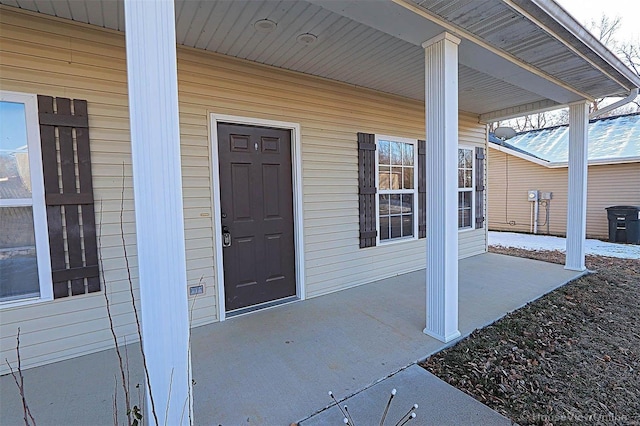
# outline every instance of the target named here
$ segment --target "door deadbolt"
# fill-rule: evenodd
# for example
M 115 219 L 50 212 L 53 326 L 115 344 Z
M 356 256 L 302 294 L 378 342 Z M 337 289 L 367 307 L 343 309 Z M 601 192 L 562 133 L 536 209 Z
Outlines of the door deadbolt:
M 229 247 L 232 245 L 232 239 L 230 231 L 229 233 L 229 229 L 227 226 L 223 226 L 222 231 L 222 244 L 224 248 Z

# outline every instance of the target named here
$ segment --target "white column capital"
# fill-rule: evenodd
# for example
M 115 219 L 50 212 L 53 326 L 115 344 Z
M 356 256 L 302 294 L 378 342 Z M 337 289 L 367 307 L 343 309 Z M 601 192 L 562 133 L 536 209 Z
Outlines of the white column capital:
M 448 32 L 445 31 L 430 39 L 422 43 L 422 48 L 426 48 L 440 41 L 445 40 L 449 41 L 457 45 L 459 45 L 461 41 L 461 39 Z
M 591 103 L 591 101 L 587 99 L 582 99 L 584 100 L 581 100 L 573 102 L 567 104 L 567 106 L 571 107 L 575 106 L 590 105 Z

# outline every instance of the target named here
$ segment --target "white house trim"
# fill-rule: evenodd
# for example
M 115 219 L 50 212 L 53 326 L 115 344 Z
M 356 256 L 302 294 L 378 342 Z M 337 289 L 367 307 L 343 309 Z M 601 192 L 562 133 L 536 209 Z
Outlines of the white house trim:
M 568 181 L 567 218 L 566 258 L 565 269 L 581 271 L 585 270 L 585 247 L 586 225 L 587 193 L 587 175 L 588 167 L 587 156 L 589 113 L 589 101 L 570 104 L 569 112 L 569 158 Z
M 597 66 L 590 60 L 588 61 L 604 74 L 628 90 L 632 90 L 638 86 L 639 78 L 628 67 L 599 40 L 595 37 L 572 16 L 563 9 L 556 1 L 550 0 L 531 0 L 534 4 L 543 10 L 546 16 L 550 17 L 563 27 L 562 28 L 570 33 L 585 44 L 623 76 L 628 79 L 631 84 L 624 84 L 617 79 L 612 78 L 610 73 L 603 70 L 601 66 Z M 574 45 L 569 46 L 569 42 L 567 37 L 557 37 L 558 40 L 566 46 L 575 49 Z M 547 26 L 541 26 L 542 19 L 532 19 L 532 22 L 549 32 Z M 586 55 L 580 55 L 583 59 L 587 60 Z M 530 19 L 532 18 L 528 14 L 522 14 Z M 511 4 L 514 0 L 506 0 Z
M 411 241 L 414 241 L 418 239 L 419 216 L 418 211 L 418 178 L 417 174 L 419 169 L 418 164 L 418 140 L 409 138 L 398 137 L 375 134 L 375 141 L 376 146 L 375 155 L 375 177 L 377 192 L 375 200 L 376 224 L 377 235 L 376 236 L 376 246 L 382 245 L 395 244 Z M 414 232 L 412 237 L 408 237 L 383 240 L 380 239 L 380 225 L 379 202 L 379 197 L 381 189 L 379 187 L 380 178 L 379 173 L 379 144 L 380 140 L 395 141 L 413 145 L 414 161 L 414 175 L 413 190 L 401 190 L 402 193 L 413 194 L 413 228 Z
M 607 165 L 618 164 L 635 163 L 640 162 L 640 157 L 615 157 L 617 158 L 597 159 L 588 161 L 588 165 Z M 568 163 L 564 162 L 562 163 L 551 163 L 550 167 L 567 167 Z
M 34 221 L 34 236 L 35 240 L 40 296 L 36 297 L 5 301 L 0 303 L 0 309 L 53 300 L 53 285 L 52 281 L 48 227 L 46 211 L 44 184 L 39 126 L 37 95 L 10 91 L 0 91 L 0 101 L 24 104 L 27 142 L 31 184 L 31 199 L 0 200 L 0 206 L 18 206 L 31 207 Z
M 550 162 L 525 154 L 501 145 L 491 142 L 488 143 L 488 147 L 508 154 L 531 162 L 545 167 L 552 167 Z
M 125 32 L 134 195 L 140 295 L 142 342 L 149 377 L 145 418 L 149 425 L 188 425 L 192 423 L 191 380 L 189 344 L 189 326 L 180 144 L 174 0 L 145 1 L 125 0 L 124 9 L 126 28 Z M 157 420 L 152 414 L 148 388 L 152 390 Z
M 561 38 L 557 39 L 575 54 L 580 57 L 594 67 L 621 86 L 626 87 L 624 83 L 588 57 L 568 42 Z M 535 17 L 511 0 L 503 0 L 507 5 L 525 17 L 552 36 L 556 34 L 543 22 Z M 555 4 L 555 9 L 553 14 L 550 13 L 546 16 L 559 17 L 567 13 Z M 533 1 L 539 6 L 543 6 L 547 8 L 551 7 L 551 3 L 544 1 L 537 2 Z M 566 19 L 563 27 L 575 35 L 571 25 L 570 26 Z
M 220 236 L 222 232 L 219 169 L 217 124 L 220 122 L 277 128 L 291 131 L 292 180 L 293 188 L 294 233 L 296 279 L 296 294 L 299 300 L 304 300 L 306 296 L 305 279 L 303 202 L 301 136 L 300 124 L 296 123 L 212 113 L 210 113 L 210 150 L 212 181 L 213 227 L 214 236 Z M 218 304 L 218 316 L 220 321 L 224 321 L 226 317 L 224 282 L 223 252 L 221 238 L 214 238 L 214 243 Z
M 471 209 L 470 214 L 471 226 L 463 228 L 458 228 L 458 232 L 461 233 L 468 232 L 476 230 L 476 224 L 475 220 L 476 216 L 476 168 L 476 157 L 475 147 L 471 145 L 459 145 L 458 150 L 462 149 L 471 151 L 472 157 L 472 183 L 471 188 L 466 189 L 466 187 L 464 192 L 471 192 Z M 458 185 L 458 193 L 460 192 L 460 188 Z
M 444 342 L 450 341 L 460 336 L 458 325 L 458 184 L 457 176 L 458 167 L 458 46 L 460 39 L 446 32 L 422 44 L 425 49 L 425 99 L 426 151 L 427 212 L 426 313 L 426 326 L 424 333 Z
M 589 98 L 589 95 L 581 92 L 551 75 L 541 71 L 528 63 L 502 50 L 497 48 L 469 31 L 451 24 L 435 14 L 406 0 L 391 0 L 395 3 L 430 21 L 434 22 L 443 27 L 446 32 L 453 34 L 457 34 L 508 61 L 542 79 L 550 81 L 568 91 L 583 98 Z M 422 47 L 425 47 L 424 42 Z
M 484 186 L 485 190 L 484 194 L 483 207 L 483 214 L 485 219 L 483 224 L 484 232 L 485 247 L 484 248 L 485 252 L 489 252 L 489 239 L 488 235 L 489 221 L 489 197 L 490 193 L 489 184 L 489 146 L 487 146 L 485 152 L 485 165 Z M 489 142 L 489 126 L 485 126 L 485 141 Z
M 479 116 L 479 122 L 488 123 L 520 117 L 524 115 L 537 113 L 559 109 L 564 106 L 557 102 L 547 99 L 543 100 L 507 108 L 490 112 L 484 113 Z

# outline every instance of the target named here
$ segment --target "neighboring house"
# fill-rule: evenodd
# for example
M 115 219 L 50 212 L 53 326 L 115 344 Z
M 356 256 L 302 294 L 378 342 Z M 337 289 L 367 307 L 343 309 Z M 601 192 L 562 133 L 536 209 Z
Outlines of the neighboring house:
M 39 295 L 28 288 L 0 305 L 1 359 L 15 363 L 15 335 L 20 326 L 23 369 L 102 350 L 114 346 L 105 312 L 105 286 L 117 334 L 129 343 L 138 339 L 129 294 L 129 271 L 141 310 L 142 332 L 156 399 L 169 424 L 179 424 L 189 387 L 188 329 L 276 303 L 301 300 L 426 267 L 426 334 L 447 342 L 458 336 L 458 259 L 487 251 L 485 168 L 488 122 L 570 104 L 572 151 L 584 149 L 588 100 L 609 95 L 625 96 L 640 87 L 640 80 L 552 0 L 457 2 L 390 0 L 372 2 L 329 0 L 285 2 L 261 1 L 175 1 L 163 1 L 107 0 L 88 2 L 0 0 L 0 102 L 18 108 L 22 122 L 7 112 L 2 125 L 17 130 L 0 144 L 28 145 L 32 189 L 29 197 L 0 200 L 1 227 L 9 227 L 4 209 L 23 209 L 35 218 L 28 225 L 36 243 Z M 569 165 L 574 193 L 568 204 L 577 219 L 568 223 L 567 269 L 584 270 L 584 203 L 580 195 L 586 166 L 578 155 Z M 122 245 L 121 226 L 131 269 L 127 271 Z
M 535 202 L 528 200 L 528 191 L 537 189 L 541 194 L 551 192 L 552 200 L 539 200 L 537 233 L 566 236 L 567 206 L 567 170 L 569 134 L 567 125 L 519 133 L 511 139 L 503 141 L 490 134 L 489 144 L 488 205 L 488 225 L 490 230 L 532 232 L 535 219 Z M 586 235 L 591 238 L 608 239 L 608 224 L 606 207 L 621 205 L 640 206 L 640 113 L 591 120 L 588 129 L 588 170 Z

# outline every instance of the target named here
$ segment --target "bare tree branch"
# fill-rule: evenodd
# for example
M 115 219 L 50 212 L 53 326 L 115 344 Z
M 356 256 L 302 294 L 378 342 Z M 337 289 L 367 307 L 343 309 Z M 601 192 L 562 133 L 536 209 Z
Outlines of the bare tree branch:
M 640 43 L 629 40 L 622 42 L 617 39 L 617 35 L 622 25 L 623 17 L 619 16 L 611 17 L 605 14 L 598 19 L 593 19 L 584 26 L 607 47 L 620 58 L 623 63 L 638 76 L 640 76 Z M 568 124 L 568 111 L 564 110 L 539 113 L 504 121 L 498 124 L 509 126 L 520 132 L 561 125 Z M 631 103 L 608 112 L 602 116 L 612 116 L 640 111 L 640 97 Z M 590 112 L 598 111 L 602 106 L 607 104 L 607 97 L 593 100 L 590 106 Z M 490 131 L 494 131 L 497 126 L 490 126 Z
M 620 16 L 610 17 L 604 13 L 597 21 L 593 19 L 586 24 L 586 28 L 606 46 L 613 49 L 617 43 L 615 36 L 616 33 L 620 28 L 622 24 L 622 17 Z
M 10 370 L 10 374 L 11 374 L 19 390 L 22 402 L 25 426 L 35 426 L 36 424 L 35 420 L 31 413 L 26 399 L 24 387 L 24 378 L 22 372 L 20 349 L 20 329 L 18 326 L 16 339 L 17 367 L 17 376 L 13 369 L 13 368 L 6 357 L 5 360 Z

